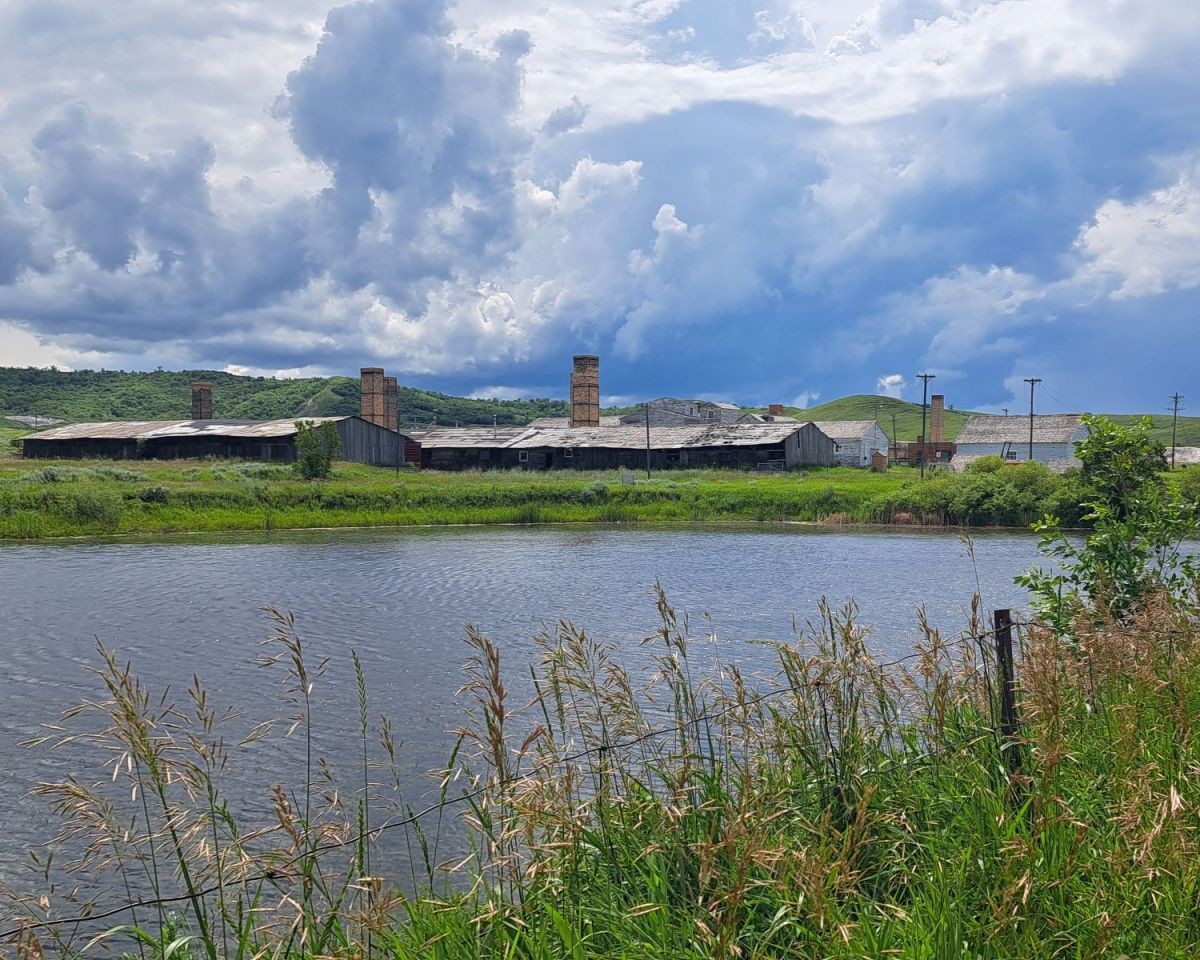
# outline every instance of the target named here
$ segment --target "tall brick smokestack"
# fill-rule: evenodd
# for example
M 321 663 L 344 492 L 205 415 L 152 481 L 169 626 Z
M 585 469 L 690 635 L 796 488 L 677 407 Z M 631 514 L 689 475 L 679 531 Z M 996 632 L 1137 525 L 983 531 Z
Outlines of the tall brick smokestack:
M 365 367 L 360 369 L 360 416 L 367 421 L 380 426 L 384 426 L 386 404 L 385 399 L 384 369 L 374 367 Z
M 931 397 L 931 438 L 933 445 L 944 443 L 944 395 L 936 394 Z
M 385 417 L 384 426 L 388 429 L 394 431 L 398 430 L 398 382 L 396 377 L 390 376 L 385 376 L 384 381 Z
M 192 391 L 191 412 L 191 420 L 209 420 L 213 418 L 212 384 L 208 382 L 194 382 L 191 386 Z
M 570 427 L 600 426 L 599 357 L 594 355 L 575 355 L 573 359 L 573 369 L 570 382 Z

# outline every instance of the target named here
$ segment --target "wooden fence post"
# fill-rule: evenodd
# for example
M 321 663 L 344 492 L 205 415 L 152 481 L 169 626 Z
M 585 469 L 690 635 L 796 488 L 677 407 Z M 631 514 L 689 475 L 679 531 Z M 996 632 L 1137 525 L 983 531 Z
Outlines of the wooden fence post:
M 1020 772 L 1021 757 L 1018 739 L 1019 725 L 1016 706 L 1015 692 L 1016 682 L 1014 666 L 1011 611 L 1007 609 L 994 610 L 994 623 L 996 646 L 996 657 L 999 674 L 1000 712 L 1000 731 L 1007 765 L 1010 776 Z

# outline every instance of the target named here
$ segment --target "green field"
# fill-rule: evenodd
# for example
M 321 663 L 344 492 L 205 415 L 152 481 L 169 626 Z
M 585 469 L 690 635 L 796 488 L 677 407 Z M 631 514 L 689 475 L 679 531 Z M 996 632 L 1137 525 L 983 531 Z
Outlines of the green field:
M 157 462 L 37 461 L 10 460 L 0 467 L 0 537 L 23 538 L 121 533 L 154 533 L 352 526 L 637 521 L 870 519 L 878 497 L 906 487 L 912 480 L 912 471 L 900 470 L 884 475 L 836 467 L 787 475 L 759 475 L 730 471 L 679 471 L 625 484 L 618 472 L 529 472 L 447 473 L 407 470 L 403 472 L 339 462 L 332 478 L 314 483 L 297 479 L 288 466 L 240 462 L 186 461 Z
M 959 475 L 944 470 L 922 482 L 914 468 L 895 468 L 883 474 L 849 468 L 816 468 L 784 474 L 723 470 L 689 470 L 658 473 L 650 481 L 635 473 L 630 484 L 620 472 L 553 472 L 503 471 L 452 473 L 387 469 L 339 462 L 331 479 L 301 481 L 289 466 L 237 461 L 28 461 L 11 458 L 0 462 L 0 538 L 19 539 L 120 534 L 421 525 L 579 522 L 761 521 L 766 522 L 873 523 L 1024 527 L 1050 512 L 1072 526 L 1080 521 L 1078 477 L 1053 475 L 1037 464 L 978 469 Z

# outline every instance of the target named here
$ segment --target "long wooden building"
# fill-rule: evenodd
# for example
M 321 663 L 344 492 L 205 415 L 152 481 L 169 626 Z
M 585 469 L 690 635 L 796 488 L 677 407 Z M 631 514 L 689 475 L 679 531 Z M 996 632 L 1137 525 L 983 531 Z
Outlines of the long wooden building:
M 210 457 L 255 459 L 265 461 L 294 462 L 298 457 L 296 420 L 314 424 L 333 423 L 340 441 L 339 459 L 385 466 L 403 465 L 407 436 L 356 416 L 310 417 L 262 421 L 199 419 L 193 420 L 74 423 L 23 437 L 23 456 L 33 458 L 181 459 Z
M 648 439 L 645 426 L 453 428 L 410 431 L 412 442 L 419 446 L 422 467 L 451 470 L 502 468 L 538 470 L 557 469 L 643 469 L 649 452 L 650 467 L 658 470 L 707 467 L 794 469 L 802 467 L 834 465 L 836 453 L 834 442 L 811 423 L 773 423 L 650 428 Z

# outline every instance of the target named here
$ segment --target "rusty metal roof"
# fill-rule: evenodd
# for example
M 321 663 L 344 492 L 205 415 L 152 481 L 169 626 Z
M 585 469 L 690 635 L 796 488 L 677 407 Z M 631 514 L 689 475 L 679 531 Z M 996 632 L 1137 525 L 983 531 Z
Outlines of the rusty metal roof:
M 214 420 L 125 421 L 109 422 L 77 423 L 28 435 L 21 439 L 48 440 L 110 439 L 117 440 L 146 440 L 163 438 L 204 437 L 276 438 L 295 435 L 297 421 L 317 423 L 342 421 L 351 418 L 347 416 L 330 417 L 302 417 L 264 421 L 230 420 Z

